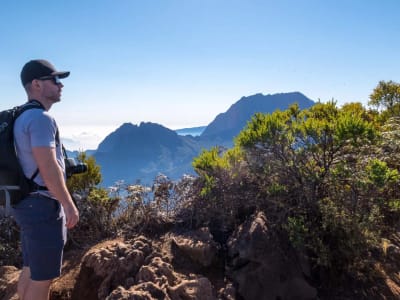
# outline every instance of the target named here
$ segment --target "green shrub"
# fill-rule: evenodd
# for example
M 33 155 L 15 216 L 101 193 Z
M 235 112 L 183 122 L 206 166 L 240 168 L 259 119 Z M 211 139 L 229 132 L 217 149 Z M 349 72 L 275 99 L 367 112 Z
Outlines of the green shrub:
M 360 103 L 347 104 L 339 109 L 333 101 L 326 103 L 318 103 L 309 109 L 301 110 L 294 104 L 285 111 L 276 111 L 271 114 L 256 114 L 235 139 L 235 149 L 241 155 L 233 155 L 230 160 L 216 148 L 203 152 L 193 163 L 199 175 L 200 193 L 196 201 L 200 203 L 197 207 L 197 224 L 217 224 L 222 227 L 232 228 L 237 221 L 257 209 L 264 210 L 273 227 L 284 229 L 292 245 L 306 250 L 313 262 L 316 269 L 321 268 L 329 271 L 330 277 L 339 279 L 346 274 L 360 270 L 368 264 L 369 253 L 378 248 L 382 239 L 393 231 L 395 222 L 399 220 L 399 157 L 400 144 L 395 139 L 400 137 L 399 122 L 390 119 L 390 126 L 383 126 L 378 113 L 365 110 Z

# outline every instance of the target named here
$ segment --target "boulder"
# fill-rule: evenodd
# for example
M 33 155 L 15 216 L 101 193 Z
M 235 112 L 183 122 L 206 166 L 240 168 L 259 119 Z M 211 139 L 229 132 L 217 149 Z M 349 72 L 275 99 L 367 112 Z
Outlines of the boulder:
M 176 246 L 182 253 L 184 255 L 190 258 L 194 262 L 199 264 L 204 267 L 210 266 L 214 260 L 218 252 L 219 247 L 217 243 L 213 240 L 213 237 L 209 231 L 208 227 L 205 227 L 195 231 L 190 231 L 184 234 L 173 237 L 172 241 Z
M 104 299 L 109 295 L 112 290 L 118 286 L 127 283 L 132 275 L 137 273 L 144 263 L 146 256 L 150 254 L 151 245 L 144 237 L 139 237 L 131 244 L 127 244 L 121 241 L 111 241 L 106 243 L 102 246 L 97 246 L 91 250 L 83 257 L 81 269 L 73 294 L 73 299 Z
M 117 240 L 105 243 L 88 251 L 82 260 L 81 269 L 73 294 L 72 299 L 105 299 L 109 300 L 118 299 L 144 299 L 148 300 L 157 299 L 173 300 L 194 299 L 215 300 L 213 285 L 207 278 L 194 274 L 185 275 L 174 271 L 174 267 L 168 262 L 168 257 L 161 256 L 158 249 L 144 238 L 140 237 L 130 242 L 124 242 Z
M 316 299 L 317 295 L 317 290 L 306 281 L 296 256 L 290 253 L 283 248 L 277 236 L 268 227 L 267 219 L 263 213 L 258 213 L 254 217 L 243 224 L 235 231 L 229 239 L 227 244 L 228 250 L 228 257 L 227 274 L 233 281 L 237 288 L 237 293 L 245 300 L 265 299 Z

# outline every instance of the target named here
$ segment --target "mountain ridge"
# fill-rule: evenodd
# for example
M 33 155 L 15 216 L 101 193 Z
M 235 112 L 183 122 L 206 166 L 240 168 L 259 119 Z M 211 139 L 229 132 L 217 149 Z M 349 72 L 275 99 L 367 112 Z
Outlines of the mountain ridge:
M 191 164 L 194 158 L 199 155 L 203 149 L 208 149 L 213 146 L 232 147 L 234 138 L 245 126 L 255 112 L 271 113 L 277 109 L 284 110 L 294 103 L 298 103 L 300 108 L 307 108 L 316 103 L 299 92 L 292 92 L 267 95 L 259 94 L 243 97 L 232 105 L 226 112 L 218 114 L 212 122 L 208 124 L 200 136 L 180 135 L 175 131 L 156 123 L 148 122 L 141 122 L 138 126 L 131 123 L 124 123 L 101 142 L 93 155 L 100 166 L 102 171 L 104 184 L 111 185 L 117 181 L 122 180 L 128 183 L 133 183 L 139 180 L 145 183 L 151 183 L 160 172 L 173 179 L 178 179 L 184 174 L 195 174 Z

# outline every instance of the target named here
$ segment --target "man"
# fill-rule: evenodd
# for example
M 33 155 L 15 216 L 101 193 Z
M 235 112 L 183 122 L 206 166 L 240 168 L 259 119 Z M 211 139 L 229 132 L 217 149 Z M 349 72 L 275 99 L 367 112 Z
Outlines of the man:
M 23 259 L 23 267 L 18 284 L 18 294 L 21 300 L 44 300 L 49 299 L 50 286 L 53 279 L 60 276 L 63 250 L 66 240 L 66 230 L 75 226 L 79 219 L 79 214 L 66 187 L 66 181 L 64 159 L 57 126 L 55 120 L 47 113 L 53 104 L 60 101 L 62 86 L 60 79 L 68 77 L 70 72 L 57 72 L 53 65 L 45 60 L 32 60 L 25 64 L 21 72 L 21 81 L 28 97 L 28 101 L 37 103 L 43 109 L 29 109 L 22 113 L 17 119 L 14 126 L 15 145 L 21 165 L 27 178 L 34 177 L 34 182 L 38 188 L 13 207 L 13 214 L 21 230 L 21 240 Z

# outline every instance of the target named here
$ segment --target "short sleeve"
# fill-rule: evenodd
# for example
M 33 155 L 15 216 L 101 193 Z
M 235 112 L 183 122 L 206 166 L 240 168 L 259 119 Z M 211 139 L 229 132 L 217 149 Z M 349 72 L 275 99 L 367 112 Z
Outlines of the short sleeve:
M 45 112 L 40 110 L 35 110 L 34 113 L 38 115 L 31 119 L 27 128 L 29 133 L 31 145 L 33 147 L 47 147 L 56 148 L 56 138 L 57 127 L 55 122 L 53 118 Z

